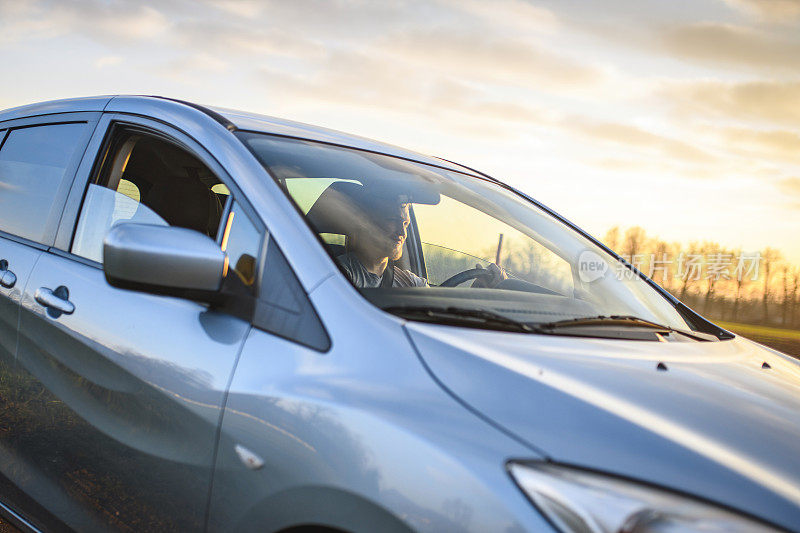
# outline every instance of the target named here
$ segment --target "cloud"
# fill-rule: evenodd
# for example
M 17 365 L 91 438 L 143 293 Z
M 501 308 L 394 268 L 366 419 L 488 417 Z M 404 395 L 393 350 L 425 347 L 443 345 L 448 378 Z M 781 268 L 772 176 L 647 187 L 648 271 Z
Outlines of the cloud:
M 488 26 L 495 26 L 520 29 L 526 32 L 537 31 L 551 33 L 559 27 L 558 19 L 553 12 L 524 0 L 494 0 L 490 2 L 483 0 L 439 0 L 439 4 L 454 10 L 459 10 L 471 15 Z
M 166 32 L 171 23 L 161 11 L 146 5 L 139 5 L 122 2 L 102 2 L 95 0 L 85 0 L 68 4 L 56 4 L 45 17 L 50 19 L 54 25 L 62 27 L 66 30 L 76 31 L 106 44 L 130 44 L 146 40 L 152 40 Z
M 551 87 L 555 85 L 575 87 L 600 82 L 604 73 L 599 69 L 585 64 L 563 55 L 555 53 L 544 47 L 520 37 L 484 35 L 477 39 L 473 33 L 456 29 L 446 31 L 434 30 L 411 30 L 390 35 L 380 42 L 380 48 L 388 55 L 411 62 L 425 64 L 435 69 L 456 73 L 474 79 L 493 81 L 522 86 Z
M 738 10 L 755 15 L 763 19 L 773 22 L 785 22 L 800 17 L 800 0 L 725 0 L 726 3 Z
M 788 178 L 785 178 L 779 182 L 778 186 L 781 191 L 786 194 L 794 196 L 800 198 L 800 178 L 796 177 L 792 177 Z
M 265 2 L 256 0 L 207 0 L 207 4 L 212 6 L 224 12 L 243 18 L 250 19 L 255 19 L 262 14 L 265 6 Z
M 716 81 L 704 81 L 668 84 L 660 92 L 660 96 L 673 103 L 683 117 L 696 117 L 700 116 L 740 122 L 747 121 L 754 121 L 762 123 L 800 126 L 800 81 L 758 81 L 738 83 L 732 83 Z
M 663 35 L 663 43 L 669 53 L 676 56 L 711 65 L 740 66 L 763 71 L 768 69 L 795 72 L 800 68 L 800 40 L 796 35 L 791 38 L 779 38 L 770 33 L 765 33 L 746 27 L 717 23 L 699 23 L 667 29 Z
M 3 36 L 1 41 L 12 42 L 34 39 L 43 39 L 75 34 L 82 35 L 105 44 L 129 44 L 144 40 L 151 40 L 161 35 L 169 28 L 170 24 L 166 17 L 158 10 L 152 7 L 119 1 L 80 0 L 67 3 L 25 2 L 0 1 L 0 32 Z
M 168 62 L 156 68 L 162 75 L 173 80 L 181 80 L 190 81 L 193 79 L 197 79 L 197 75 L 218 74 L 229 70 L 229 64 L 218 57 L 202 53 L 188 55 Z
M 181 48 L 199 51 L 221 56 L 245 54 L 259 56 L 277 56 L 303 58 L 322 58 L 325 50 L 320 43 L 297 32 L 278 25 L 268 25 L 260 26 L 246 23 L 197 20 L 192 20 L 176 24 L 175 33 Z
M 794 163 L 800 163 L 800 134 L 785 130 L 760 130 L 749 128 L 724 128 L 719 131 L 719 135 L 726 145 L 726 149 L 731 153 L 742 151 L 750 152 L 750 154 L 766 158 L 780 159 Z
M 37 38 L 49 38 L 63 33 L 63 29 L 57 28 L 48 18 L 42 7 L 32 2 L 16 2 L 8 0 L 0 0 L 0 45 L 19 42 L 24 39 Z
M 330 53 L 324 61 L 325 67 L 312 74 L 290 75 L 278 70 L 262 69 L 258 77 L 266 89 L 309 100 L 408 111 L 430 114 L 463 114 L 484 120 L 493 119 L 516 122 L 525 121 L 542 121 L 545 114 L 540 109 L 522 104 L 496 100 L 486 95 L 485 91 L 465 82 L 444 76 L 436 76 L 420 79 L 414 76 L 415 70 L 413 66 L 402 64 L 391 64 L 379 57 L 347 51 Z
M 592 122 L 579 118 L 575 118 L 566 122 L 565 127 L 573 132 L 604 142 L 648 151 L 659 154 L 669 160 L 675 160 L 695 164 L 702 164 L 714 162 L 717 158 L 709 153 L 685 142 L 649 132 L 640 128 L 622 123 L 602 122 Z M 606 162 L 615 161 L 619 164 L 619 160 L 607 159 Z
M 119 56 L 103 56 L 94 61 L 94 65 L 96 68 L 101 69 L 108 67 L 117 65 L 123 62 L 123 58 Z

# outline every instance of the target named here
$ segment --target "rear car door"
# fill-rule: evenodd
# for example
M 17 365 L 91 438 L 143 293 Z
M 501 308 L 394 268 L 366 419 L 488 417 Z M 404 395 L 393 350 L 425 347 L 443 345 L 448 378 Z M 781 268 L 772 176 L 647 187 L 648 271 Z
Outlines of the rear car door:
M 29 439 L 19 440 L 16 452 L 35 468 L 37 477 L 60 489 L 59 497 L 39 502 L 61 521 L 76 530 L 198 530 L 204 527 L 219 421 L 226 387 L 250 323 L 230 313 L 190 301 L 112 288 L 105 280 L 102 265 L 102 241 L 110 226 L 130 222 L 188 227 L 217 240 L 230 257 L 229 277 L 236 276 L 238 287 L 254 291 L 264 231 L 242 205 L 231 197 L 232 181 L 205 150 L 182 132 L 152 120 L 124 115 L 104 115 L 93 142 L 101 146 L 98 157 L 83 163 L 92 171 L 77 179 L 67 203 L 57 241 L 58 245 L 42 255 L 32 273 L 22 300 L 18 359 L 27 385 L 25 401 L 31 405 L 26 423 L 39 428 Z
M 65 113 L 6 121 L 0 125 L 0 503 L 6 513 L 11 510 L 34 514 L 34 507 L 24 493 L 44 495 L 34 469 L 19 451 L 21 442 L 38 432 L 38 428 L 28 424 L 31 406 L 23 369 L 17 361 L 19 305 L 30 274 L 39 258 L 54 240 L 60 216 L 79 163 L 100 115 L 96 113 Z

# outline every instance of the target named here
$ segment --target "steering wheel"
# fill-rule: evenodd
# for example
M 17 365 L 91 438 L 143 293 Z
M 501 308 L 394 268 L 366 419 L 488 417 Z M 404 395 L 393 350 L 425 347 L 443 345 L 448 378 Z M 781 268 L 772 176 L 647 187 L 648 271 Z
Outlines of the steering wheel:
M 439 285 L 441 287 L 454 287 L 469 280 L 484 276 L 492 276 L 492 273 L 488 269 L 480 268 L 473 268 L 458 273 L 450 277 Z

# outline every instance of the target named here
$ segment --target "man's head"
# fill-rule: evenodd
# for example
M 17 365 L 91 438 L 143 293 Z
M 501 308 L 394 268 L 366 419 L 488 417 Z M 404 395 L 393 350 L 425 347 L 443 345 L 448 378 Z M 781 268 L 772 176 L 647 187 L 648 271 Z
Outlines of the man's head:
M 404 243 L 407 237 L 407 228 L 410 222 L 409 204 L 399 197 L 374 197 L 364 204 L 361 214 L 363 218 L 358 225 L 358 229 L 350 237 L 349 245 L 352 250 L 376 259 L 387 258 L 394 261 L 399 260 L 402 256 Z

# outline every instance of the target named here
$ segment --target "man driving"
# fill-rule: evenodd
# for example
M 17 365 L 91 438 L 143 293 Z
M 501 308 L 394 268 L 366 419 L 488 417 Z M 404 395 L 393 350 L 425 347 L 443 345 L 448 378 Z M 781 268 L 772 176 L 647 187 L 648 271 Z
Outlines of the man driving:
M 394 264 L 402 258 L 410 219 L 408 198 L 401 195 L 382 196 L 374 195 L 359 202 L 354 208 L 357 222 L 352 225 L 347 237 L 347 253 L 335 258 L 352 283 L 359 288 L 396 287 L 429 287 L 428 281 Z M 493 287 L 508 276 L 497 265 L 491 264 L 487 270 L 487 274 L 475 280 L 472 287 Z

